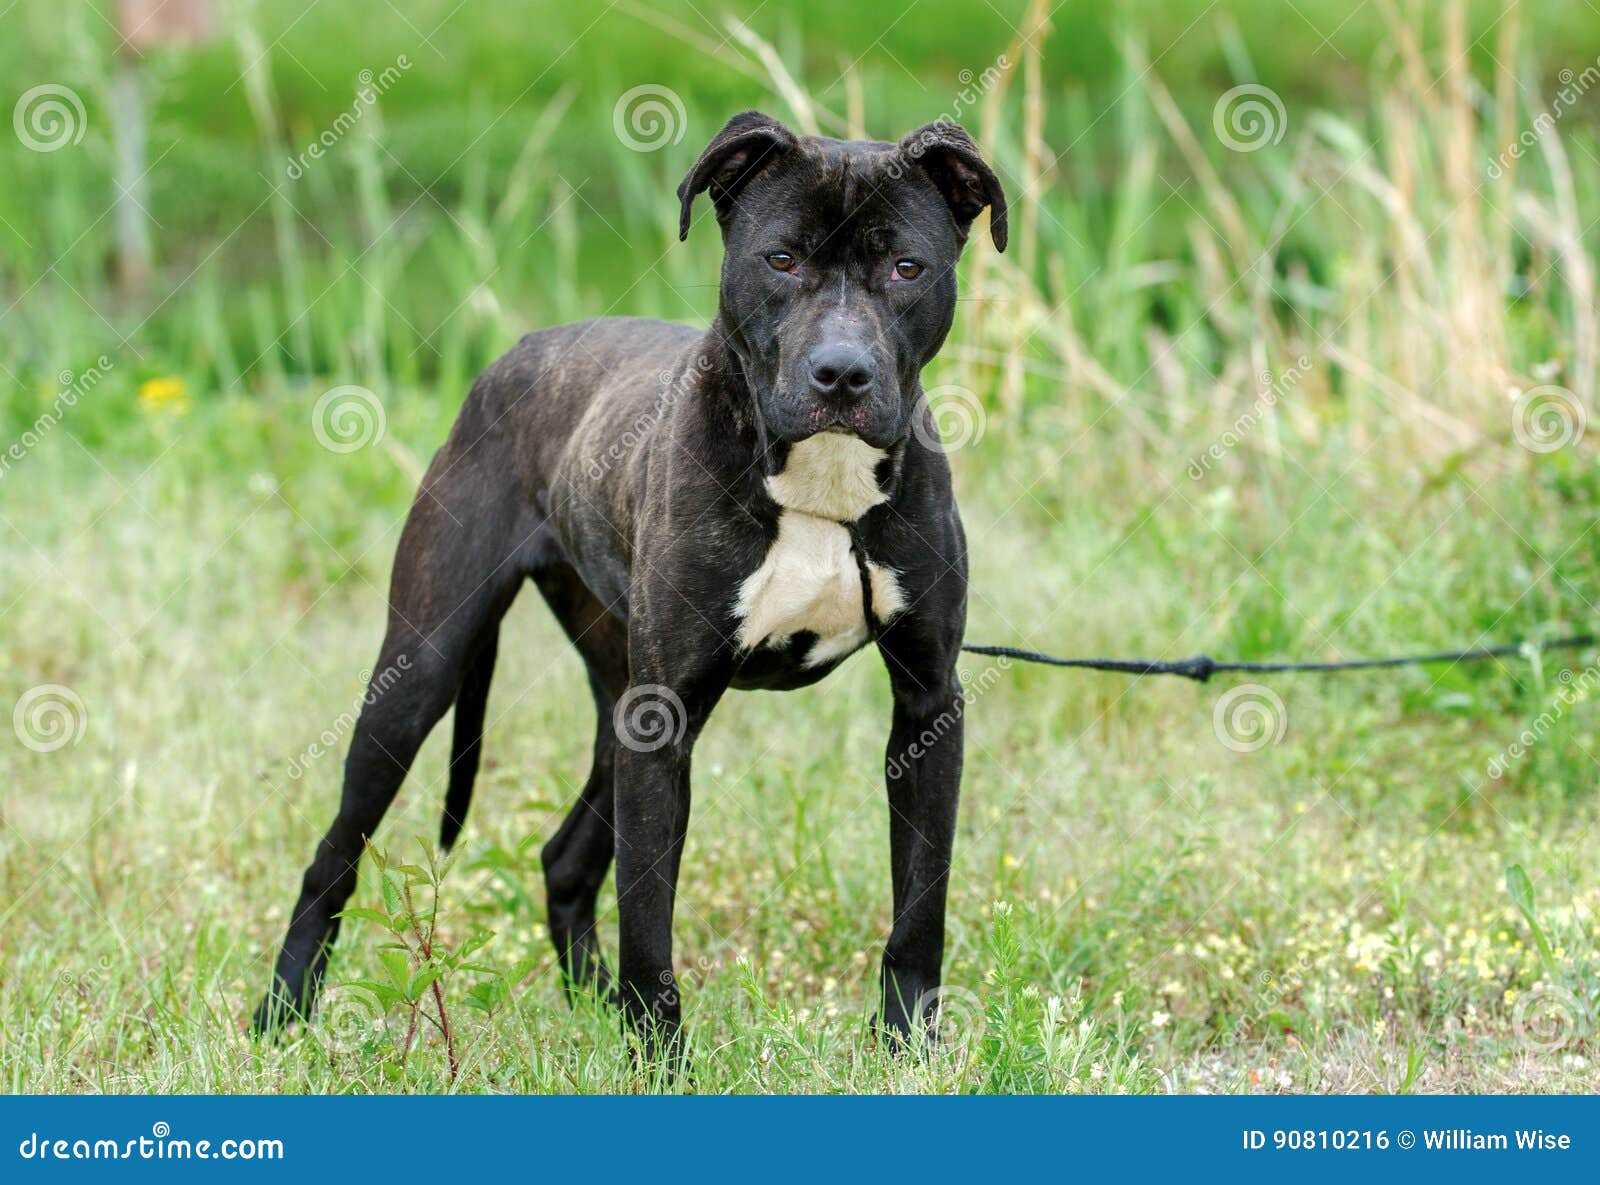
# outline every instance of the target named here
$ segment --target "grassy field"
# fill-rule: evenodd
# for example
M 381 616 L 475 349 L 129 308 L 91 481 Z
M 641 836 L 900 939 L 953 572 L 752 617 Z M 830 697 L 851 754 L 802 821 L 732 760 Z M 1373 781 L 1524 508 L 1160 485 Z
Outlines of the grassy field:
M 546 933 L 538 851 L 583 782 L 593 720 L 578 661 L 535 597 L 520 599 L 503 631 L 476 807 L 454 864 L 433 865 L 448 739 L 438 730 L 377 838 L 316 1022 L 274 1047 L 244 1033 L 304 865 L 336 802 L 347 723 L 379 644 L 389 563 L 412 489 L 477 369 L 533 325 L 624 311 L 703 321 L 715 305 L 715 236 L 676 243 L 673 185 L 727 113 L 755 103 L 801 127 L 891 135 L 956 108 L 993 155 L 1013 197 L 1013 250 L 1000 257 L 974 236 L 955 336 L 931 371 L 974 554 L 969 639 L 1079 654 L 1337 658 L 1553 638 L 1598 627 L 1600 476 L 1589 431 L 1600 353 L 1596 300 L 1600 30 L 1575 7 L 1300 3 L 1141 3 L 1114 25 L 1094 6 L 918 4 L 892 25 L 861 4 L 806 5 L 804 22 L 748 4 L 737 27 L 687 5 L 522 13 L 538 44 L 485 8 L 413 3 L 377 29 L 337 5 L 232 4 L 213 43 L 149 60 L 155 272 L 148 294 L 119 294 L 110 280 L 109 30 L 92 10 L 24 2 L 0 16 L 5 99 L 46 81 L 73 89 L 84 136 L 51 152 L 0 142 L 0 695 L 16 741 L 0 746 L 0 1089 L 11 1091 L 1594 1091 L 1600 1014 L 1597 648 L 1375 674 L 1183 683 L 967 662 L 969 750 L 952 890 L 944 1044 L 907 1059 L 876 1048 L 867 1024 L 890 910 L 881 750 L 888 730 L 888 680 L 869 653 L 807 692 L 730 696 L 703 737 L 675 933 L 694 1075 L 675 1084 L 640 1077 L 613 1016 L 563 999 Z M 383 98 L 297 179 L 285 166 L 351 106 L 358 74 L 404 56 Z M 628 147 L 618 97 L 648 83 L 683 103 L 654 151 Z

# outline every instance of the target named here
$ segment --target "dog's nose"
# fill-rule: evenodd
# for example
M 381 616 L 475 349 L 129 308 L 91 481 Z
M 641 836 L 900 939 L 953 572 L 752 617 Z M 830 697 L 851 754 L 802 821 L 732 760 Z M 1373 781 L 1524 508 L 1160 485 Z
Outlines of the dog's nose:
M 858 397 L 868 394 L 874 386 L 876 374 L 876 364 L 870 351 L 859 346 L 838 344 L 818 347 L 808 357 L 810 377 L 815 389 L 824 394 L 846 394 Z

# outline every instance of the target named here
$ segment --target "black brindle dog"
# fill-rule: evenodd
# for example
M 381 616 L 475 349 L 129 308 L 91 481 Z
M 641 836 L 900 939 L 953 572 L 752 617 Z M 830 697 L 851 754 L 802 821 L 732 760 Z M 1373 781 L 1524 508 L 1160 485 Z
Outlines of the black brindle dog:
M 945 341 L 956 307 L 956 265 L 975 217 L 987 207 L 995 247 L 1006 245 L 1006 202 L 998 180 L 963 129 L 941 120 L 890 144 L 797 136 L 768 115 L 738 114 L 712 140 L 678 189 L 685 237 L 695 196 L 708 190 L 725 241 L 718 314 L 707 331 L 645 319 L 604 319 L 531 333 L 482 374 L 427 473 L 399 540 L 386 637 L 347 757 L 340 808 L 305 875 L 269 992 L 254 1016 L 259 1031 L 309 1013 L 362 855 L 430 728 L 455 704 L 453 752 L 441 842 L 456 840 L 469 804 L 501 619 L 526 578 L 533 581 L 585 661 L 598 716 L 592 768 L 578 802 L 542 852 L 551 932 L 568 983 L 617 1000 L 653 1055 L 679 1051 L 680 1006 L 672 971 L 672 913 L 690 806 L 690 750 L 727 688 L 793 689 L 816 682 L 871 639 L 884 657 L 894 695 L 887 763 L 894 920 L 882 963 L 880 1024 L 901 1039 L 935 1019 L 963 746 L 957 660 L 965 622 L 967 557 L 949 471 L 918 377 Z M 601 958 L 594 925 L 597 893 L 615 855 L 620 941 L 615 982 Z

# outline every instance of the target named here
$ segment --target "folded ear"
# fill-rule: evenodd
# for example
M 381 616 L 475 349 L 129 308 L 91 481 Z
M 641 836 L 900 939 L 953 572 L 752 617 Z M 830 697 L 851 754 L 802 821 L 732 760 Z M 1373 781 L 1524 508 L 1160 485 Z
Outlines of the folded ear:
M 960 239 L 964 243 L 972 222 L 982 209 L 990 207 L 990 231 L 995 247 L 1004 252 L 1008 235 L 1007 205 L 1003 189 L 995 173 L 983 159 L 976 144 L 965 130 L 955 123 L 943 120 L 925 125 L 900 140 L 899 149 L 923 169 L 945 197 L 956 223 Z
M 708 189 L 720 216 L 725 216 L 738 191 L 758 172 L 781 154 L 798 146 L 798 140 L 790 130 L 777 120 L 760 112 L 751 110 L 735 115 L 713 138 L 678 188 L 680 203 L 680 240 L 686 239 L 690 224 L 692 202 L 698 194 Z

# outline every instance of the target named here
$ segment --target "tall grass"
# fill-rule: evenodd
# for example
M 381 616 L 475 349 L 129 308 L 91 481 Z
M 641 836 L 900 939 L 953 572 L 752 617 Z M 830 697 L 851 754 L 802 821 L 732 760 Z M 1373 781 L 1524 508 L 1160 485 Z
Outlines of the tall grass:
M 971 116 L 1012 184 L 1019 232 L 1013 258 L 977 253 L 968 278 L 972 306 L 953 353 L 1011 421 L 1031 406 L 1073 404 L 1073 421 L 1086 425 L 1112 406 L 1158 448 L 1170 427 L 1212 436 L 1238 414 L 1238 398 L 1309 349 L 1319 370 L 1286 426 L 1312 434 L 1335 401 L 1341 416 L 1399 413 L 1419 434 L 1403 447 L 1436 459 L 1480 442 L 1509 387 L 1524 384 L 1556 343 L 1573 347 L 1562 378 L 1591 396 L 1595 356 L 1592 238 L 1577 216 L 1597 186 L 1593 158 L 1566 150 L 1567 127 L 1540 138 L 1532 155 L 1490 182 L 1484 168 L 1538 112 L 1545 85 L 1528 65 L 1515 11 L 1500 23 L 1492 78 L 1473 78 L 1464 3 L 1404 16 L 1381 4 L 1386 39 L 1368 100 L 1339 112 L 1289 97 L 1284 141 L 1257 153 L 1228 152 L 1211 132 L 1208 90 L 1175 98 L 1135 32 L 1121 35 L 1111 107 L 1096 107 L 1055 72 L 1061 45 L 1036 3 L 1023 10 L 1000 82 Z M 692 146 L 648 156 L 627 151 L 599 126 L 596 158 L 570 161 L 571 124 L 609 123 L 596 97 L 578 109 L 569 85 L 507 137 L 503 111 L 469 97 L 463 122 L 482 131 L 417 152 L 422 126 L 388 127 L 382 104 L 299 182 L 284 177 L 284 161 L 323 128 L 285 120 L 275 85 L 274 54 L 246 5 L 227 28 L 257 144 L 250 157 L 220 156 L 253 197 L 231 203 L 210 247 L 182 252 L 153 308 L 109 308 L 100 271 L 110 227 L 92 213 L 105 186 L 99 153 L 11 154 L 21 174 L 48 177 L 53 201 L 5 265 L 13 289 L 4 361 L 11 373 L 36 382 L 78 363 L 89 339 L 130 350 L 141 368 L 182 370 L 196 386 L 242 389 L 323 375 L 457 391 L 522 328 L 612 309 L 694 319 L 710 312 L 711 235 L 679 248 L 672 233 L 671 187 Z M 803 129 L 848 127 L 841 86 L 810 96 L 777 48 L 731 17 L 721 38 L 657 17 L 660 35 L 766 82 L 778 111 Z M 204 139 L 192 131 L 159 138 L 158 193 Z M 726 112 L 689 96 L 688 130 L 703 139 Z M 1248 49 L 1233 46 L 1229 84 L 1254 80 Z M 67 31 L 84 70 L 95 55 L 93 29 Z M 1518 316 L 1544 332 L 1517 332 L 1506 322 Z M 873 132 L 896 132 L 869 110 Z M 1250 449 L 1281 447 L 1270 434 Z

